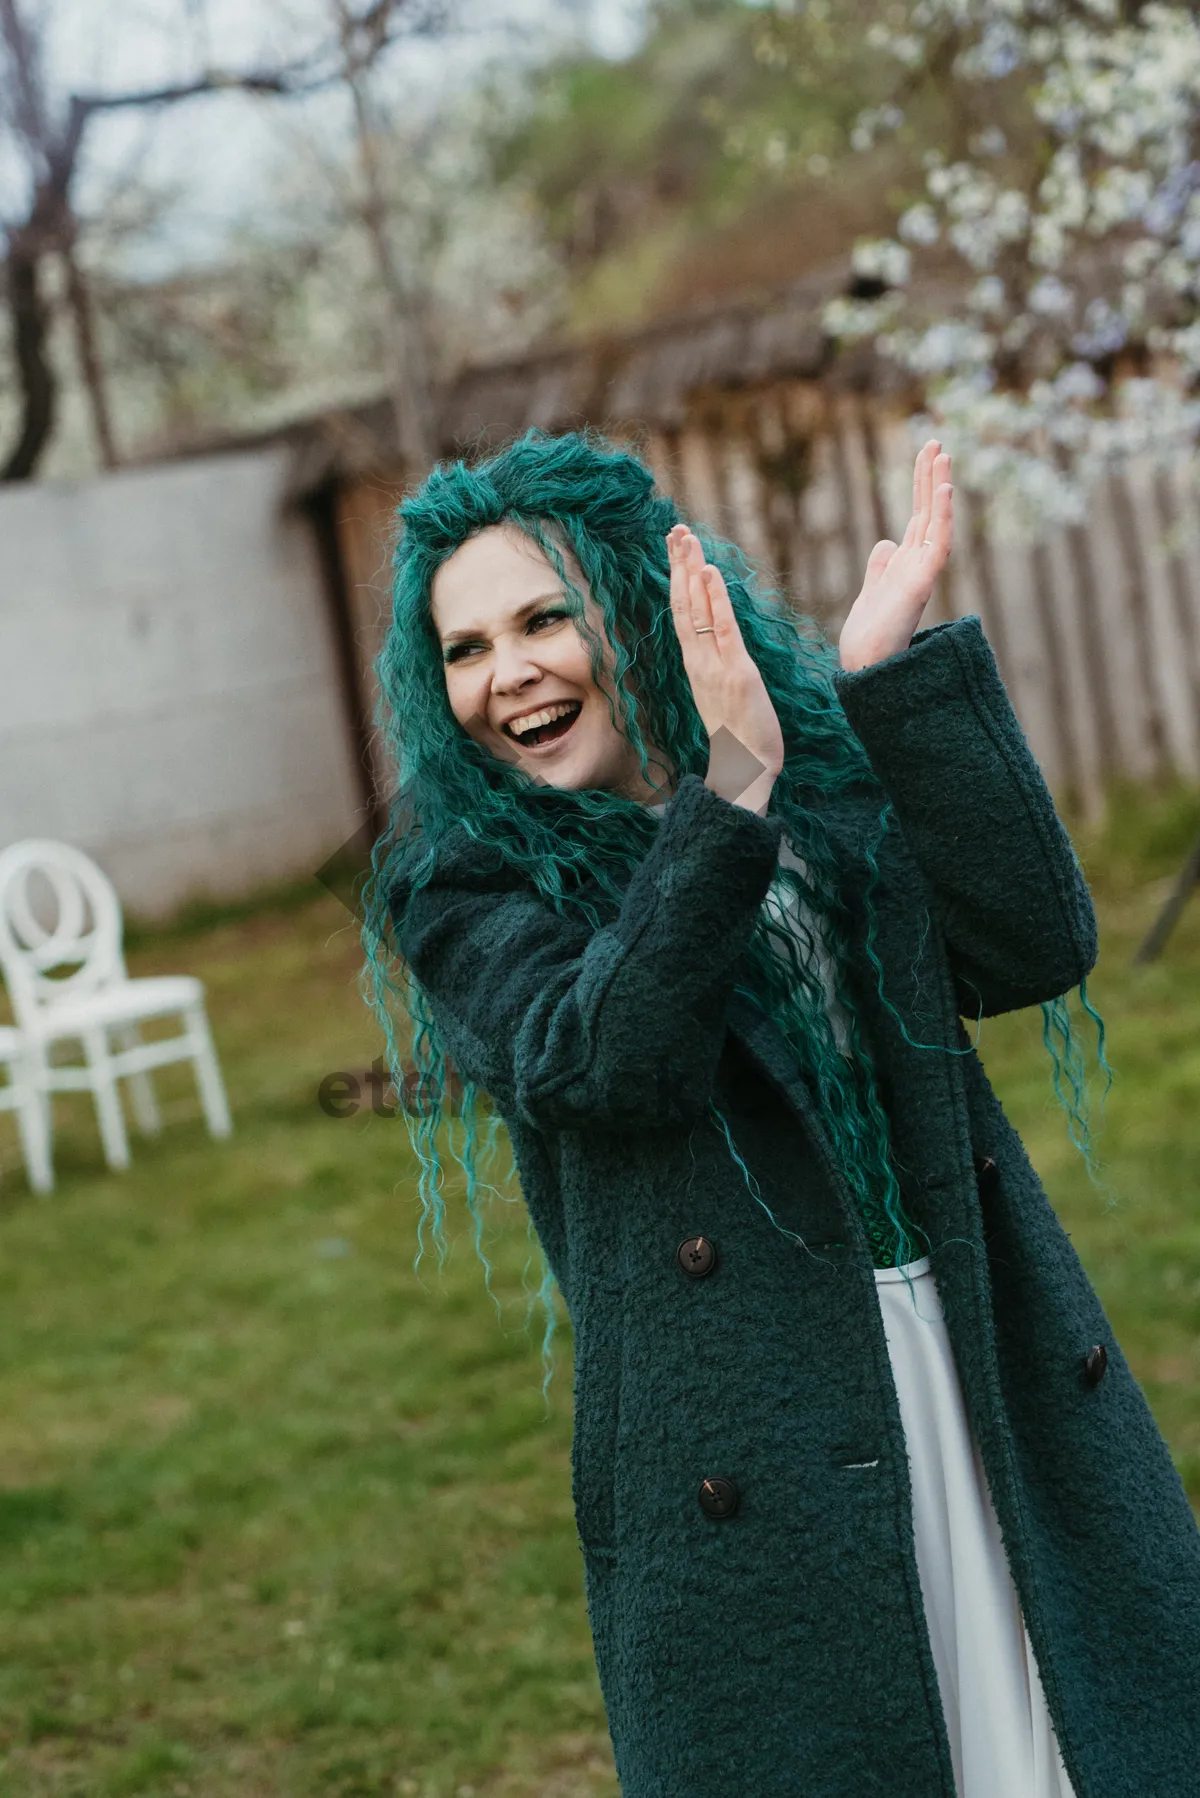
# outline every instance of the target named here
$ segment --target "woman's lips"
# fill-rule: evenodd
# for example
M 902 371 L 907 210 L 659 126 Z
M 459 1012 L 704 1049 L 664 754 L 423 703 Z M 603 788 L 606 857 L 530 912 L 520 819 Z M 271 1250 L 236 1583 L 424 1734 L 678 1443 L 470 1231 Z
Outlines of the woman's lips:
M 539 758 L 551 755 L 568 741 L 582 714 L 582 704 L 567 729 L 548 741 L 538 744 L 525 744 L 514 738 L 510 739 L 523 755 Z

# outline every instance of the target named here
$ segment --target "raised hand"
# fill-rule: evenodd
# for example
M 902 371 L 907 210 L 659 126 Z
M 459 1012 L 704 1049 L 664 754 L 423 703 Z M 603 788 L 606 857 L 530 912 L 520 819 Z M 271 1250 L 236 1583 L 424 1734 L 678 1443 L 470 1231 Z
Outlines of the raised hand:
M 914 463 L 913 513 L 899 547 L 888 539 L 877 543 L 871 553 L 861 591 L 850 610 L 839 637 L 839 653 L 843 669 L 860 670 L 908 647 L 952 547 L 952 511 L 951 460 L 936 439 L 927 441 Z
M 670 568 L 670 600 L 672 617 L 696 706 L 709 738 L 710 756 L 706 785 L 728 800 L 765 814 L 774 781 L 783 766 L 784 748 L 781 726 L 756 663 L 747 651 L 720 571 L 706 562 L 698 538 L 684 525 L 676 525 L 666 538 Z

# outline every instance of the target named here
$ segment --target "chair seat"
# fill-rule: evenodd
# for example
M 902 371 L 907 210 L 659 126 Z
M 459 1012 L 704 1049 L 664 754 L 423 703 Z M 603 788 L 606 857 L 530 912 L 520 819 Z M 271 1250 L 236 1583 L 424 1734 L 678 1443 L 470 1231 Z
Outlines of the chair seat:
M 92 1094 L 107 1166 L 122 1170 L 131 1164 L 122 1100 L 127 1095 L 140 1131 L 150 1136 L 162 1130 L 162 1118 L 151 1077 L 152 1071 L 179 1062 L 191 1063 L 207 1127 L 213 1138 L 230 1136 L 233 1124 L 205 1007 L 205 989 L 201 980 L 182 975 L 129 979 L 123 954 L 121 905 L 114 885 L 102 868 L 74 846 L 46 838 L 30 838 L 0 850 L 0 970 L 12 994 L 13 1019 L 24 1042 L 0 1038 L 0 1071 L 11 1066 L 11 1079 L 0 1079 L 0 1105 L 16 1112 L 31 1183 L 38 1192 L 52 1190 L 53 1097 L 59 1093 L 87 1090 Z M 152 1041 L 137 1041 L 139 1023 L 176 1013 L 180 1026 Z M 69 1059 L 82 1051 L 83 1066 Z
M 203 999 L 203 983 L 196 977 L 181 975 L 129 979 L 75 1000 L 67 999 L 58 1004 L 45 1007 L 36 1024 L 42 1036 L 64 1035 L 93 1025 L 123 1023 L 172 1013 Z

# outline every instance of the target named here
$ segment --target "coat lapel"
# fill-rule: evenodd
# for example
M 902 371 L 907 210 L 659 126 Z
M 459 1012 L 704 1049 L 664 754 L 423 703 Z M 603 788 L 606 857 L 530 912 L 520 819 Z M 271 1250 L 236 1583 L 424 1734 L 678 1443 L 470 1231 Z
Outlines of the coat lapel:
M 821 799 L 822 818 L 842 872 L 842 898 L 851 918 L 850 986 L 861 1026 L 871 1050 L 880 1097 L 889 1120 L 894 1165 L 906 1214 L 928 1232 L 935 1247 L 951 1240 L 985 1256 L 979 1207 L 963 1206 L 964 1194 L 975 1187 L 966 1114 L 953 1057 L 942 1044 L 955 1045 L 957 1013 L 948 975 L 923 923 L 929 890 L 894 825 L 874 852 L 877 873 L 873 886 L 866 849 L 876 841 L 880 799 L 875 790 Z M 727 1025 L 803 1128 L 824 1165 L 864 1260 L 870 1252 L 857 1203 L 843 1172 L 814 1097 L 781 1030 L 743 993 L 735 991 L 727 1011 Z M 883 969 L 884 1004 L 867 947 L 866 897 L 869 885 L 875 914 L 874 954 Z M 602 918 L 618 908 L 591 880 L 584 888 Z
M 801 1075 L 793 1052 L 781 1030 L 743 992 L 735 992 L 727 1012 L 727 1027 L 745 1048 L 794 1113 L 797 1119 L 810 1135 L 826 1162 L 833 1159 L 832 1144 L 825 1130 L 819 1110 L 807 1085 Z
M 823 816 L 843 872 L 842 896 L 851 918 L 851 991 L 860 1023 L 871 1050 L 880 1098 L 889 1120 L 892 1149 L 904 1210 L 928 1232 L 934 1245 L 967 1237 L 982 1255 L 983 1239 L 976 1217 L 964 1215 L 963 1194 L 974 1186 L 970 1147 L 954 1061 L 956 1010 L 947 972 L 923 923 L 929 892 L 900 835 L 893 827 L 875 853 L 877 875 L 871 888 L 875 928 L 872 948 L 883 971 L 883 1000 L 868 949 L 867 893 L 872 873 L 863 848 L 874 836 L 878 800 L 850 795 L 827 803 Z M 817 1103 L 781 1030 L 741 992 L 735 992 L 727 1014 L 728 1026 L 784 1100 L 817 1149 L 866 1254 L 866 1240 L 854 1194 L 844 1176 Z
M 735 991 L 727 1012 L 727 1026 L 775 1088 L 803 1128 L 823 1164 L 863 1257 L 869 1259 L 869 1248 L 856 1197 L 846 1179 L 818 1103 L 800 1071 L 792 1048 L 778 1026 L 741 991 Z M 861 843 L 870 822 L 864 802 L 849 796 L 827 802 L 822 816 L 842 869 L 842 895 L 855 921 L 855 954 L 861 954 L 866 933 L 862 901 L 868 870 L 862 854 Z M 854 980 L 853 997 L 870 1041 L 875 1007 L 864 981 Z

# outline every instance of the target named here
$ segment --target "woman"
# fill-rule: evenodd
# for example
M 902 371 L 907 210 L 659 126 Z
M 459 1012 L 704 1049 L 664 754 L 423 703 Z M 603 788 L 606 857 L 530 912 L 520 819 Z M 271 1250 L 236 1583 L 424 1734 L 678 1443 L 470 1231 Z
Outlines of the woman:
M 529 1214 L 575 1329 L 573 1491 L 597 1661 L 624 1798 L 685 1798 L 722 1791 L 768 1798 L 1183 1798 L 1200 1790 L 1200 1536 L 1169 1454 L 1084 1272 L 959 1022 L 1041 1002 L 1054 1023 L 1096 959 L 1095 920 L 1082 875 L 974 618 L 915 631 L 952 539 L 949 461 L 933 442 L 916 459 L 913 515 L 901 544 L 878 544 L 834 652 L 767 595 L 731 546 L 696 538 L 638 461 L 590 437 L 529 435 L 480 466 L 439 468 L 402 507 L 394 624 L 378 668 L 403 777 L 393 832 L 377 846 L 366 937 L 394 1064 L 390 956 L 399 949 L 424 1091 L 422 1200 L 440 1241 L 436 1102 L 452 1060 L 464 1082 L 467 1194 L 476 1218 L 475 1099 L 485 1091 L 507 1127 Z

